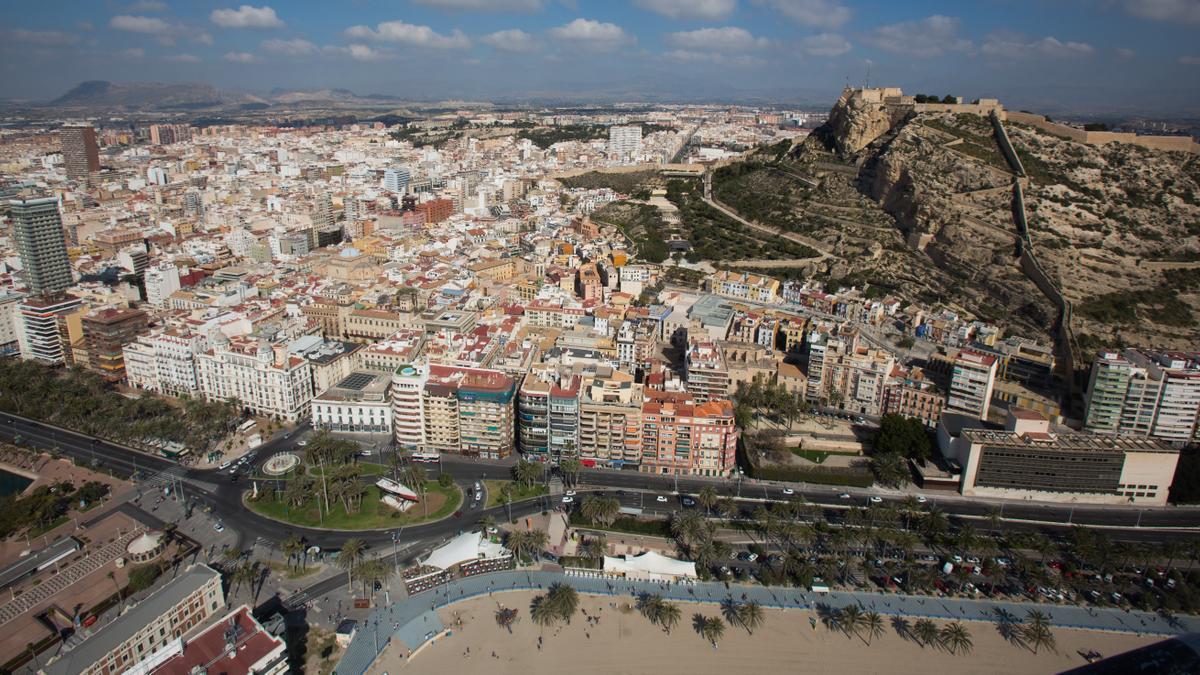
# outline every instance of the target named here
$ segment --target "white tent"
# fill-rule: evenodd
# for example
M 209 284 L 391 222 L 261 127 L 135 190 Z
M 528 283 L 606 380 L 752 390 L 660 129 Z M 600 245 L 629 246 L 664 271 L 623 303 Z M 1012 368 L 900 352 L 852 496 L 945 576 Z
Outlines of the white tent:
M 507 550 L 502 545 L 494 543 L 487 539 L 480 532 L 464 532 L 432 552 L 423 564 L 442 569 L 448 569 L 459 564 L 485 558 L 499 557 L 507 554 Z
M 636 556 L 604 557 L 604 572 L 610 574 L 622 574 L 633 577 L 668 578 L 697 578 L 694 562 L 684 561 L 669 557 L 652 551 L 648 551 Z

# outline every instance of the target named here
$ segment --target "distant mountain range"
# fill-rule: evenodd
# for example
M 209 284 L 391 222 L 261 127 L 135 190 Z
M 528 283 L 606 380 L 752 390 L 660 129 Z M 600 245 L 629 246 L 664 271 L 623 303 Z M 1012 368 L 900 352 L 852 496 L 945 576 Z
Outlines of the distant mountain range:
M 100 80 L 92 80 L 81 83 L 63 95 L 47 103 L 47 107 L 62 108 L 143 111 L 189 111 L 238 108 L 247 109 L 278 107 L 306 107 L 357 106 L 384 107 L 397 104 L 401 99 L 389 95 L 371 94 L 361 96 L 347 89 L 315 89 L 311 90 L 275 89 L 265 96 L 220 89 L 204 83 L 173 83 L 139 82 L 118 83 Z

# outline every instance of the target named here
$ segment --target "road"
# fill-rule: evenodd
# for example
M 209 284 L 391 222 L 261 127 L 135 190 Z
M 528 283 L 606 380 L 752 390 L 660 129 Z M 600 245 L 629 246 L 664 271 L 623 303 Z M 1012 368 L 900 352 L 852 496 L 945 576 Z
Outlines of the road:
M 127 475 L 133 472 L 178 474 L 188 498 L 212 507 L 214 514 L 239 533 L 241 541 L 265 540 L 279 542 L 295 534 L 324 549 L 337 549 L 347 538 L 360 538 L 373 547 L 392 547 L 392 531 L 339 532 L 287 525 L 258 515 L 244 508 L 241 500 L 247 486 L 229 483 L 228 475 L 216 470 L 185 470 L 174 462 L 78 434 L 0 412 L 0 436 L 20 435 L 24 443 L 47 449 L 54 448 L 82 463 L 92 463 Z M 927 507 L 937 507 L 949 516 L 983 519 L 992 508 L 999 509 L 1007 527 L 1065 531 L 1076 525 L 1105 526 L 1113 538 L 1130 541 L 1159 541 L 1167 539 L 1193 539 L 1200 524 L 1200 509 L 1192 507 L 1142 508 L 1017 502 L 968 498 L 948 493 L 929 493 Z M 907 495 L 894 491 L 801 484 L 791 486 L 748 479 L 675 478 L 631 471 L 588 469 L 581 471 L 581 490 L 623 490 L 628 493 L 618 496 L 624 506 L 644 508 L 648 514 L 663 515 L 682 508 L 674 493 L 695 493 L 710 485 L 720 494 L 746 500 L 788 500 L 803 496 L 808 502 L 826 507 L 827 516 L 839 520 L 841 511 L 850 506 L 868 506 L 871 496 L 897 506 Z M 464 510 L 462 517 L 402 528 L 403 542 L 438 542 L 453 536 L 485 516 L 505 520 L 505 507 Z M 471 485 L 476 479 L 507 477 L 512 462 L 478 460 L 445 454 L 440 466 L 429 471 L 434 477 L 440 470 L 449 472 L 461 486 Z M 276 452 L 294 448 L 304 428 L 287 436 L 278 435 L 252 451 L 255 463 Z M 518 502 L 510 507 L 515 519 L 539 512 L 550 505 L 548 499 Z M 666 503 L 657 502 L 658 495 L 669 497 Z

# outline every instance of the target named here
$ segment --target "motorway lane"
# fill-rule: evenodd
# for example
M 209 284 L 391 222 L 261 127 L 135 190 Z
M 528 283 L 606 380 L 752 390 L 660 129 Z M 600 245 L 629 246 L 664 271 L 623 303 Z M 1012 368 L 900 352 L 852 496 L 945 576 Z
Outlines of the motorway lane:
M 927 507 L 937 506 L 949 515 L 984 517 L 991 508 L 1000 507 L 1005 518 L 1063 523 L 1059 530 L 1078 524 L 1094 524 L 1125 527 L 1118 536 L 1132 541 L 1157 541 L 1165 537 L 1188 538 L 1195 534 L 1170 535 L 1145 529 L 1149 527 L 1200 527 L 1200 509 L 1185 507 L 1141 509 L 1012 502 L 986 502 L 930 492 Z M 670 494 L 676 490 L 693 494 L 710 485 L 723 495 L 762 499 L 785 500 L 801 496 L 811 503 L 837 508 L 853 505 L 866 506 L 868 496 L 881 493 L 871 490 L 801 484 L 794 487 L 795 496 L 784 495 L 782 485 L 744 479 L 740 481 L 666 477 L 631 471 L 586 469 L 580 473 L 583 488 L 616 488 Z M 390 531 L 348 533 L 284 525 L 249 512 L 241 504 L 244 486 L 228 483 L 228 474 L 214 470 L 189 470 L 184 481 L 192 497 L 212 506 L 215 514 L 246 537 L 280 541 L 296 533 L 321 547 L 334 548 L 355 535 L 371 544 L 391 543 Z M 170 460 L 143 454 L 80 434 L 0 413 L 0 435 L 20 434 L 26 443 L 46 448 L 57 447 L 61 452 L 84 462 L 94 461 L 127 474 L 136 469 L 146 472 L 165 471 L 179 466 Z M 508 477 L 511 464 L 446 455 L 441 462 L 441 469 L 451 472 L 460 483 L 468 484 L 476 479 Z M 446 538 L 486 514 L 502 520 L 503 507 L 486 510 L 464 512 L 464 518 L 405 528 L 404 538 Z M 277 451 L 294 449 L 307 427 L 303 426 L 285 436 L 281 434 L 251 451 L 255 464 Z M 539 511 L 537 503 L 523 503 L 513 506 L 514 517 Z M 897 504 L 903 501 L 903 496 L 881 495 L 885 502 Z M 842 492 L 852 495 L 850 499 L 839 499 Z M 678 502 L 673 500 L 667 506 L 678 509 Z

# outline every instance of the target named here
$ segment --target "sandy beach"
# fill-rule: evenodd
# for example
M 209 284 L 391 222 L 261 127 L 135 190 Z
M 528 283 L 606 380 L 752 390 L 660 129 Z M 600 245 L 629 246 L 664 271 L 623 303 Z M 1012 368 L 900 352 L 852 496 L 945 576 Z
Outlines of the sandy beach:
M 569 624 L 543 630 L 530 620 L 528 607 L 534 593 L 518 592 L 468 600 L 438 611 L 452 634 L 435 640 L 407 661 L 394 648 L 386 650 L 368 672 L 376 675 L 404 673 L 563 673 L 591 675 L 662 673 L 721 674 L 768 668 L 766 672 L 920 674 L 944 672 L 979 673 L 1054 673 L 1086 663 L 1076 651 L 1094 649 L 1106 657 L 1162 639 L 1153 637 L 1054 628 L 1058 653 L 1034 653 L 1001 639 L 994 624 L 967 622 L 974 644 L 971 653 L 956 655 L 918 645 L 899 637 L 888 622 L 884 636 L 869 644 L 809 623 L 815 612 L 795 610 L 766 610 L 766 622 L 750 636 L 743 628 L 728 627 L 715 650 L 691 629 L 691 618 L 697 612 L 711 617 L 720 613 L 714 604 L 681 603 L 682 619 L 669 636 L 635 611 L 621 612 L 620 605 L 630 600 L 581 596 L 581 611 Z M 499 604 L 520 609 L 520 618 L 511 633 L 497 626 L 493 615 Z M 599 618 L 598 624 L 588 622 L 583 612 Z M 538 635 L 544 638 L 539 651 Z

